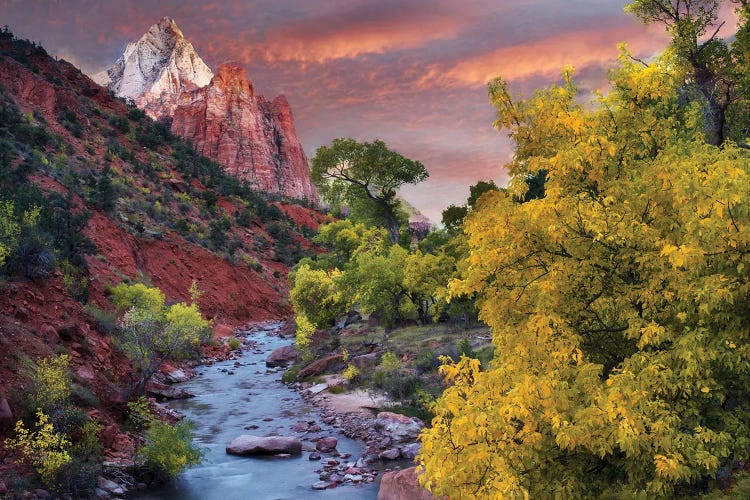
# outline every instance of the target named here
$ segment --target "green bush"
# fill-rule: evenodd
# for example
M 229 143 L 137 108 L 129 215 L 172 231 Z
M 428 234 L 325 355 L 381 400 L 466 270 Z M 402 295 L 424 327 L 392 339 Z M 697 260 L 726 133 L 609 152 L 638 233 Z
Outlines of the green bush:
M 228 346 L 229 346 L 231 350 L 237 350 L 241 347 L 241 343 L 238 338 L 232 337 L 231 337 L 228 342 Z
M 140 396 L 138 399 L 128 402 L 127 405 L 128 410 L 126 420 L 126 425 L 131 431 L 139 432 L 148 428 L 154 420 L 154 415 L 151 410 L 149 401 L 144 396 Z
M 183 420 L 174 425 L 169 424 L 159 421 L 153 421 L 146 434 L 146 444 L 139 450 L 146 465 L 157 474 L 169 478 L 174 478 L 185 469 L 200 462 L 202 458 L 202 452 L 193 444 L 193 426 L 188 420 Z
M 286 384 L 290 384 L 295 382 L 297 380 L 297 376 L 302 366 L 297 365 L 293 365 L 293 366 L 286 370 L 282 375 L 282 382 Z

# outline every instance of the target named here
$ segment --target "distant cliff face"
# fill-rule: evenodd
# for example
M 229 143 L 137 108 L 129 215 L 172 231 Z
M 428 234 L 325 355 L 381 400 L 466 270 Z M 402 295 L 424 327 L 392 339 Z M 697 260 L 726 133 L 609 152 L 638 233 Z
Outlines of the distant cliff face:
M 191 139 L 198 152 L 214 159 L 235 176 L 266 192 L 280 193 L 296 198 L 317 201 L 317 194 L 310 178 L 308 161 L 295 132 L 291 110 L 285 96 L 279 96 L 270 103 L 262 96 L 256 94 L 243 68 L 232 64 L 223 64 L 208 86 L 182 94 L 173 115 L 172 130 L 176 135 Z
M 244 70 L 237 65 L 227 64 L 221 66 L 215 76 L 198 55 L 172 19 L 163 18 L 136 42 L 129 44 L 124 54 L 110 70 L 95 75 L 94 79 L 121 97 L 130 98 L 155 119 L 171 118 L 173 133 L 191 140 L 199 152 L 215 160 L 238 178 L 246 180 L 257 189 L 318 203 L 317 191 L 311 181 L 308 160 L 297 137 L 289 104 L 283 95 L 269 103 L 262 95 L 256 95 Z
M 208 84 L 213 76 L 212 72 L 198 55 L 190 42 L 186 39 L 173 19 L 165 17 L 151 27 L 137 42 L 128 44 L 124 53 L 109 70 L 94 75 L 93 79 L 98 83 L 110 89 L 118 96 L 131 99 L 155 119 L 171 115 L 181 92 L 202 87 Z

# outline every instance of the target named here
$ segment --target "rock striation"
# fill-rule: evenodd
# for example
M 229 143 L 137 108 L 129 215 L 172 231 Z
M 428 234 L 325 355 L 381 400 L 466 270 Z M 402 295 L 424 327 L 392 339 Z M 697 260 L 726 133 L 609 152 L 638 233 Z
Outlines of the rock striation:
M 317 193 L 311 181 L 307 158 L 297 137 L 289 104 L 283 94 L 269 103 L 263 96 L 256 93 L 243 68 L 235 64 L 222 64 L 207 87 L 182 93 L 172 118 L 172 132 L 179 136 L 190 139 L 198 152 L 217 161 L 231 174 L 250 183 L 255 188 L 264 191 L 317 202 Z
M 173 19 L 165 17 L 147 31 L 137 42 L 129 44 L 123 54 L 110 69 L 94 75 L 93 79 L 120 97 L 130 99 L 153 118 L 171 123 L 172 132 L 181 137 L 191 140 L 198 152 L 220 163 L 230 174 L 248 182 L 255 189 L 319 203 L 317 192 L 311 181 L 308 161 L 295 130 L 291 108 L 285 96 L 281 95 L 270 101 L 255 92 L 243 68 L 235 64 L 220 65 L 215 76 L 185 37 Z
M 181 93 L 208 85 L 214 74 L 199 56 L 192 45 L 184 36 L 173 18 L 164 17 L 150 28 L 137 42 L 129 43 L 124 53 L 110 69 L 99 73 L 93 76 L 94 81 L 114 92 L 117 96 L 133 100 L 135 104 L 155 119 L 171 116 Z

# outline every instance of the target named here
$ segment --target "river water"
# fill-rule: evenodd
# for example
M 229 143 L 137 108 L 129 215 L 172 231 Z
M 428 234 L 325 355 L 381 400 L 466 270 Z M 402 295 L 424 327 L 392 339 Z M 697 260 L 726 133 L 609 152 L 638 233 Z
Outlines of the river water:
M 364 444 L 347 438 L 338 430 L 322 422 L 315 408 L 281 382 L 281 372 L 266 373 L 265 358 L 276 348 L 290 343 L 290 339 L 284 339 L 261 331 L 249 334 L 248 339 L 254 342 L 254 347 L 244 350 L 238 368 L 233 360 L 199 368 L 197 377 L 178 385 L 196 396 L 190 399 L 171 402 L 169 406 L 180 412 L 195 424 L 195 438 L 205 455 L 202 463 L 189 469 L 169 484 L 140 493 L 136 498 L 143 500 L 209 500 L 376 499 L 380 481 L 359 486 L 346 484 L 334 489 L 318 491 L 310 487 L 320 479 L 315 471 L 322 467 L 321 461 L 309 461 L 308 456 L 314 445 L 304 437 L 321 436 L 337 436 L 339 453 L 350 453 L 351 457 L 345 461 L 356 461 L 364 450 Z M 300 436 L 290 429 L 296 422 L 314 420 L 323 430 L 310 436 L 303 437 L 303 455 L 286 458 L 263 458 L 237 457 L 226 454 L 225 448 L 237 435 L 250 434 L 261 436 L 276 435 Z M 248 425 L 257 425 L 258 429 L 244 430 Z

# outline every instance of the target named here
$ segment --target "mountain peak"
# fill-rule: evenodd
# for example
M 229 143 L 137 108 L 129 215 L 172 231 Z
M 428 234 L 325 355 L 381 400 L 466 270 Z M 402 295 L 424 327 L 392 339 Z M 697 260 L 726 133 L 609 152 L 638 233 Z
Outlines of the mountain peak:
M 132 100 L 154 118 L 159 118 L 171 114 L 181 92 L 202 87 L 208 84 L 213 76 L 212 72 L 196 52 L 193 46 L 185 37 L 173 18 L 163 17 L 135 42 L 128 45 L 124 53 L 111 68 L 93 76 L 95 81 L 113 91 L 117 96 Z
M 159 22 L 151 27 L 151 29 L 157 28 L 160 32 L 167 32 L 172 34 L 180 38 L 185 38 L 182 32 L 178 26 L 174 18 L 171 18 L 165 15 Z

